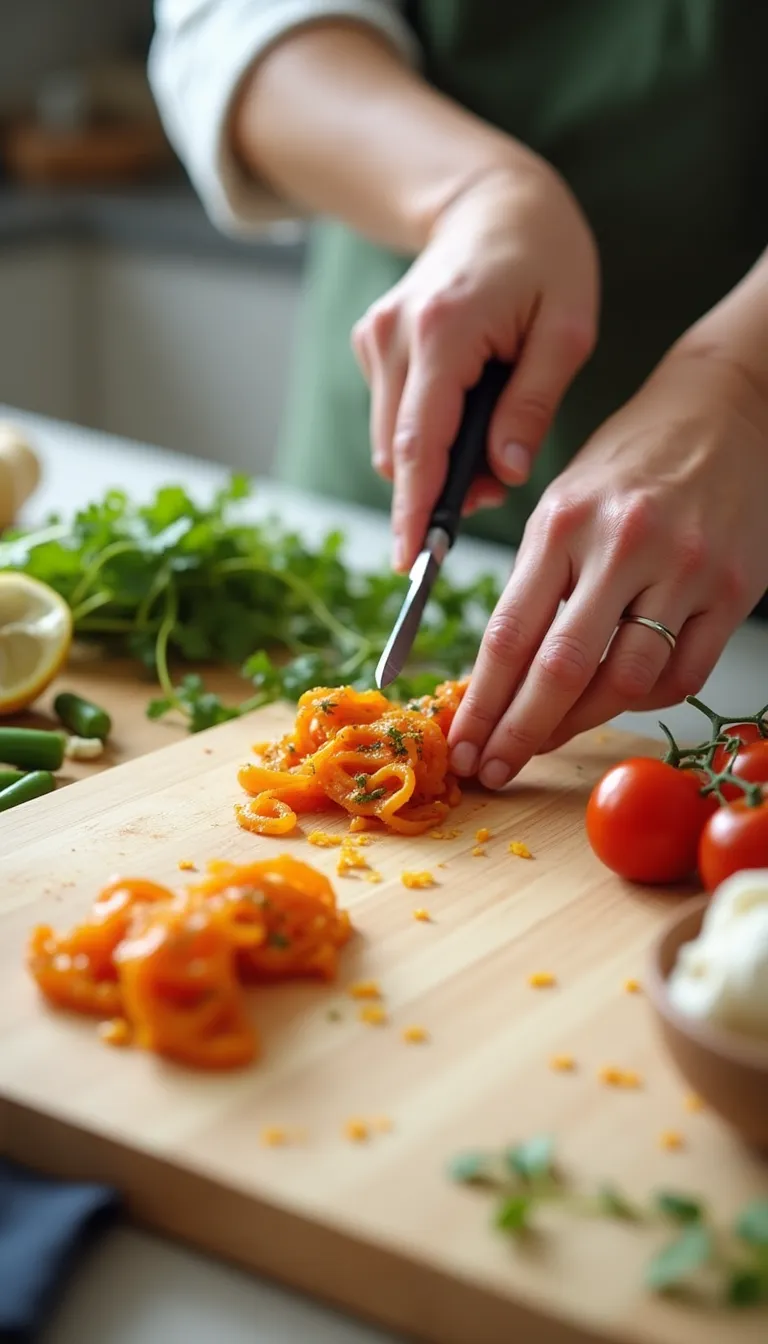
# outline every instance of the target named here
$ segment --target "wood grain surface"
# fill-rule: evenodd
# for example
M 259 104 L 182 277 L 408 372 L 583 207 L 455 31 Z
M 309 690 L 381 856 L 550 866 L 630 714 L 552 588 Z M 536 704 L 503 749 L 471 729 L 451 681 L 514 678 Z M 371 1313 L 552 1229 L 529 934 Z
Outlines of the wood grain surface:
M 642 978 L 648 946 L 678 895 L 627 889 L 594 860 L 583 835 L 583 810 L 590 786 L 610 761 L 653 746 L 615 733 L 593 734 L 531 764 L 504 797 L 469 794 L 449 823 L 460 832 L 451 839 L 377 837 L 365 853 L 384 879 L 380 885 L 335 876 L 337 851 L 309 847 L 304 835 L 273 841 L 246 835 L 235 826 L 236 770 L 252 742 L 284 729 L 288 713 L 279 707 L 180 741 L 172 728 L 133 722 L 118 675 L 108 687 L 99 671 L 97 698 L 115 714 L 115 758 L 135 756 L 140 737 L 167 733 L 171 745 L 80 782 L 0 817 L 0 1142 L 4 1153 L 63 1175 L 97 1177 L 118 1183 L 136 1219 L 432 1344 L 724 1344 L 766 1344 L 767 1315 L 696 1308 L 650 1298 L 642 1285 L 643 1265 L 659 1243 L 653 1234 L 606 1223 L 548 1218 L 542 1234 L 525 1247 L 511 1245 L 492 1229 L 487 1198 L 448 1181 L 445 1164 L 460 1149 L 499 1146 L 542 1132 L 554 1134 L 565 1167 L 584 1182 L 615 1178 L 638 1196 L 662 1186 L 703 1194 L 724 1219 L 751 1193 L 768 1193 L 767 1171 L 711 1116 L 686 1112 L 683 1087 L 662 1053 L 644 996 L 624 992 L 626 977 Z M 264 1044 L 260 1063 L 224 1079 L 174 1069 L 138 1052 L 109 1050 L 91 1025 L 45 1009 L 23 967 L 25 942 L 34 922 L 66 926 L 82 917 L 98 888 L 116 871 L 180 882 L 179 860 L 246 859 L 285 850 L 329 872 L 357 930 L 336 986 L 292 985 L 255 992 L 252 1007 Z M 365 1026 L 345 989 L 360 976 L 380 981 L 390 1021 L 383 1027 Z M 348 1118 L 389 1116 L 393 1129 L 354 1145 L 342 1133 Z M 617 1091 L 600 1084 L 598 1071 L 610 1063 L 640 1072 L 643 1088 Z M 305 1139 L 284 1149 L 263 1147 L 259 1133 L 267 1125 L 302 1128 Z M 430 869 L 437 885 L 427 892 L 408 892 L 399 880 L 403 869 Z M 663 1151 L 659 1134 L 673 1128 L 685 1137 L 682 1152 Z M 550 1057 L 569 1052 L 578 1066 L 570 1075 L 551 1071 Z M 428 1043 L 408 1046 L 401 1033 L 410 1024 L 428 1029 Z M 558 982 L 551 989 L 531 989 L 528 975 L 549 970 Z M 471 855 L 480 826 L 492 830 L 484 858 Z M 510 840 L 524 840 L 535 857 L 521 860 L 507 852 Z M 413 920 L 415 906 L 428 907 L 432 922 Z

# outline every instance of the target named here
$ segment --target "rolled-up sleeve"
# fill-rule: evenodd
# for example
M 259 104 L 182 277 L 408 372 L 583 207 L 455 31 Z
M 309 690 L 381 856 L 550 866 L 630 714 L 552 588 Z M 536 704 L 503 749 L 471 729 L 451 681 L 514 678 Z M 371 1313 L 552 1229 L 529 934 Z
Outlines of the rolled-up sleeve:
M 229 142 L 228 127 L 231 105 L 244 75 L 268 48 L 292 30 L 325 18 L 346 18 L 366 23 L 387 38 L 409 63 L 418 63 L 418 50 L 414 35 L 401 13 L 401 5 L 386 0 L 249 0 L 155 0 L 156 25 L 148 63 L 149 81 L 168 137 L 183 164 L 211 220 L 224 232 L 248 236 L 269 221 L 297 215 L 297 210 L 276 198 L 265 184 L 247 175 L 237 162 Z

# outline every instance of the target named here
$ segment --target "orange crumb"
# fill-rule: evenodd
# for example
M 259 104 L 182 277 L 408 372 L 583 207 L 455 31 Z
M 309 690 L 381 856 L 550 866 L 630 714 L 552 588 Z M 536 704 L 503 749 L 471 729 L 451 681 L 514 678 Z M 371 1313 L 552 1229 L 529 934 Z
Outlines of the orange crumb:
M 444 862 L 439 862 L 436 866 L 440 869 L 445 869 L 448 865 Z
M 378 1026 L 385 1025 L 388 1020 L 386 1011 L 382 1006 L 375 1004 L 369 1004 L 360 1008 L 359 1015 L 360 1020 L 371 1026 Z
M 532 988 L 547 988 L 555 986 L 557 982 L 555 975 L 553 973 L 545 971 L 540 971 L 529 974 L 528 983 Z
M 192 860 L 186 859 L 178 860 L 178 869 L 182 871 L 196 871 L 196 865 Z
M 130 1043 L 131 1035 L 129 1024 L 124 1018 L 118 1018 L 100 1023 L 99 1034 L 104 1042 L 115 1047 L 124 1047 Z
M 598 1073 L 599 1080 L 609 1086 L 631 1089 L 638 1089 L 642 1084 L 642 1079 L 640 1074 L 633 1070 L 625 1070 L 615 1066 L 605 1066 Z
M 431 922 L 431 916 L 429 912 L 426 908 L 420 907 L 413 910 L 412 915 L 413 919 L 420 922 Z
M 475 840 L 478 845 L 484 845 L 491 837 L 491 831 L 486 827 L 480 827 L 475 834 Z
M 404 886 L 409 889 L 422 889 L 430 887 L 434 885 L 434 879 L 431 872 L 425 870 L 423 871 L 404 871 L 401 875 L 401 881 Z
M 471 853 L 473 857 L 485 857 L 486 853 L 485 849 L 480 845 L 475 845 L 472 850 Z
M 349 986 L 348 993 L 351 998 L 362 1000 L 377 1000 L 382 998 L 382 993 L 378 982 L 371 980 L 366 981 L 358 981 Z
M 312 830 L 307 837 L 309 843 L 318 847 L 327 848 L 332 848 L 342 844 L 342 836 L 317 830 Z
M 366 870 L 369 866 L 366 857 L 347 841 L 342 844 L 337 864 L 337 873 L 341 876 L 347 875 L 351 871 Z
M 407 1043 L 423 1043 L 429 1040 L 429 1034 L 425 1028 L 417 1025 L 413 1025 L 405 1028 L 402 1033 L 403 1040 Z
M 380 1116 L 373 1119 L 371 1122 L 373 1128 L 382 1133 L 392 1132 L 393 1126 L 393 1120 L 388 1116 Z
M 688 1093 L 684 1099 L 684 1105 L 686 1110 L 692 1113 L 699 1112 L 705 1109 L 705 1104 L 701 1097 L 694 1093 Z
M 365 1120 L 353 1118 L 347 1121 L 344 1126 L 344 1134 L 347 1139 L 353 1142 L 362 1142 L 367 1140 L 370 1136 L 370 1130 L 369 1125 Z
M 260 1136 L 261 1142 L 264 1146 L 272 1147 L 285 1146 L 289 1141 L 289 1136 L 287 1132 L 284 1128 L 277 1126 L 268 1126 L 263 1129 Z
M 629 994 L 637 994 L 641 992 L 641 986 L 640 981 L 634 978 L 628 978 L 624 983 L 624 991 Z
M 509 843 L 508 849 L 511 854 L 526 859 L 532 859 L 532 854 L 528 847 L 523 842 L 513 841 Z
M 575 1068 L 575 1061 L 572 1055 L 566 1054 L 558 1054 L 551 1057 L 550 1062 L 550 1067 L 553 1071 L 560 1072 L 572 1072 Z
M 678 1151 L 685 1147 L 685 1140 L 680 1132 L 672 1130 L 662 1131 L 662 1133 L 659 1137 L 659 1146 L 668 1151 Z
M 461 830 L 457 828 L 447 829 L 438 828 L 430 831 L 429 834 L 431 838 L 442 840 L 448 840 L 453 839 L 461 835 Z
M 364 880 L 372 884 L 378 884 L 383 880 L 382 875 L 378 870 L 372 870 L 364 874 Z

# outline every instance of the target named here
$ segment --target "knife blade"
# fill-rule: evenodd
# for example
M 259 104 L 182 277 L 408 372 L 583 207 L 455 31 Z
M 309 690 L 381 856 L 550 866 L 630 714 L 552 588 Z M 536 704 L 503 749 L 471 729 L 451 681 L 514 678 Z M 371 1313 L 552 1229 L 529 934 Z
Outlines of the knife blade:
M 450 452 L 446 477 L 442 492 L 431 514 L 423 545 L 409 573 L 409 587 L 399 614 L 376 669 L 376 685 L 382 690 L 395 680 L 404 667 L 418 632 L 423 614 L 443 563 L 457 537 L 464 503 L 473 481 L 489 471 L 486 452 L 488 428 L 497 402 L 511 375 L 513 365 L 492 358 L 486 365 L 478 383 L 467 392 L 461 425 Z

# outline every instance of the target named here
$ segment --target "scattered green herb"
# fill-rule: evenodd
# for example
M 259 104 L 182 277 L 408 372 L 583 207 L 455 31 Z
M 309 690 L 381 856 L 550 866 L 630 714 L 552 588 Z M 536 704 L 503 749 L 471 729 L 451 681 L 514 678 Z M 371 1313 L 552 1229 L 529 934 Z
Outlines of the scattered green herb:
M 66 521 L 54 517 L 43 530 L 10 532 L 0 547 L 0 569 L 26 572 L 55 588 L 71 606 L 77 637 L 107 644 L 111 651 L 139 659 L 158 680 L 162 692 L 148 710 L 153 718 L 179 712 L 194 732 L 278 699 L 293 701 L 314 685 L 371 687 L 378 658 L 398 612 L 408 581 L 388 573 L 360 574 L 342 558 L 343 535 L 333 531 L 316 547 L 275 521 L 245 522 L 237 510 L 251 493 L 249 481 L 237 475 L 204 506 L 197 505 L 180 485 L 165 486 L 144 506 L 113 490 Z M 412 651 L 415 675 L 397 681 L 387 692 L 399 699 L 430 693 L 439 680 L 460 675 L 471 665 L 499 588 L 490 576 L 460 587 L 440 576 Z M 240 666 L 254 693 L 238 706 L 224 705 L 195 674 L 175 684 L 170 668 L 182 663 Z
M 531 1228 L 537 1209 L 548 1202 L 573 1215 L 614 1219 L 648 1229 L 669 1228 L 670 1221 L 678 1226 L 676 1238 L 662 1247 L 646 1266 L 645 1281 L 648 1288 L 657 1293 L 690 1292 L 697 1286 L 697 1278 L 706 1270 L 706 1282 L 714 1286 L 721 1301 L 742 1309 L 768 1303 L 768 1200 L 753 1200 L 741 1211 L 732 1229 L 718 1227 L 709 1218 L 703 1202 L 680 1192 L 658 1191 L 644 1205 L 631 1200 L 613 1183 L 603 1183 L 594 1194 L 574 1189 L 556 1165 L 553 1140 L 544 1134 L 495 1153 L 471 1151 L 458 1155 L 449 1165 L 449 1176 L 459 1184 L 485 1189 L 496 1197 L 493 1220 L 497 1229 L 515 1238 Z

